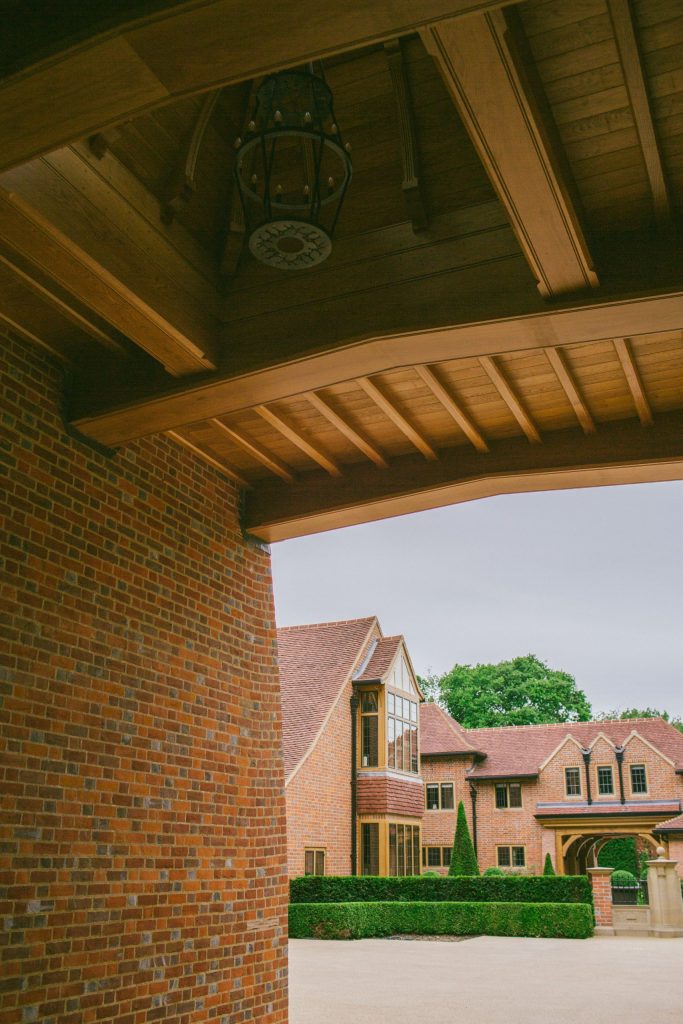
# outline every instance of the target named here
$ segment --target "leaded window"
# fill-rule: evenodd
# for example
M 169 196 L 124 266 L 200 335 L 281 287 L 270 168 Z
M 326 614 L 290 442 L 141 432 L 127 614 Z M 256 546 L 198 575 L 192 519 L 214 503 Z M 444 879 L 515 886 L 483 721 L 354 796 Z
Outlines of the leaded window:
M 396 876 L 418 875 L 420 871 L 420 833 L 419 826 L 407 825 L 396 823 L 389 823 L 389 866 L 390 874 Z
M 497 846 L 497 862 L 499 867 L 525 867 L 525 846 L 506 846 Z
M 375 692 L 370 691 L 362 693 L 361 698 L 361 767 L 378 767 L 378 735 L 379 731 L 378 724 L 378 698 Z
M 387 727 L 388 765 L 393 768 L 417 774 L 419 769 L 418 744 L 418 705 L 415 701 L 389 691 L 387 695 L 388 714 Z
M 426 785 L 425 790 L 425 804 L 427 810 L 454 810 L 454 785 L 451 781 L 444 783 L 431 783 Z
M 597 766 L 598 793 L 601 795 L 611 795 L 614 793 L 613 772 L 611 766 Z
M 305 851 L 305 860 L 304 875 L 325 875 L 325 850 L 321 849 L 307 848 Z
M 581 794 L 580 775 L 580 771 L 578 767 L 567 767 L 565 770 L 565 791 L 567 796 L 577 796 Z
M 648 792 L 647 783 L 646 768 L 644 764 L 630 764 L 631 786 L 633 794 L 643 794 Z
M 362 823 L 361 828 L 361 870 L 363 875 L 379 875 L 379 824 L 375 822 L 373 823 Z
M 522 808 L 521 784 L 517 783 L 500 783 L 495 785 L 495 805 L 497 809 L 516 808 Z

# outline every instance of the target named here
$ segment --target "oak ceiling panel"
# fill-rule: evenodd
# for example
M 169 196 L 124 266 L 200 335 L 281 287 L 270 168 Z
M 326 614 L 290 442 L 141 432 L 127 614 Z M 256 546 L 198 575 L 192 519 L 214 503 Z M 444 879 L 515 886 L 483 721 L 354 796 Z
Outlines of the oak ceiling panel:
M 558 429 L 576 426 L 576 418 L 569 401 L 553 369 L 544 353 L 540 352 L 521 353 L 514 357 L 507 356 L 499 357 L 497 362 L 539 431 Z
M 549 3 L 524 4 L 520 8 L 522 21 L 537 68 L 590 228 L 596 231 L 645 228 L 652 224 L 652 204 L 647 174 L 606 1 L 598 0 L 567 4 L 560 0 Z

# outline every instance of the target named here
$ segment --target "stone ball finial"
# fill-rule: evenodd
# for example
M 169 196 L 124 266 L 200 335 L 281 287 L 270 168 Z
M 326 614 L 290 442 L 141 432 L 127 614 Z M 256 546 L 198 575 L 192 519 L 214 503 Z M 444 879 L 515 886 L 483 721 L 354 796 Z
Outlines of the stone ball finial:
M 666 852 L 664 847 L 660 846 L 656 847 L 656 851 L 658 859 L 663 859 L 665 858 L 665 854 Z

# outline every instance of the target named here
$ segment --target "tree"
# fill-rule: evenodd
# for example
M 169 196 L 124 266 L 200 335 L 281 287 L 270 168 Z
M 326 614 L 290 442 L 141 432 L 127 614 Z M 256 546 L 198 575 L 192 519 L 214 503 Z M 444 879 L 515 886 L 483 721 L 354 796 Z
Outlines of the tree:
M 553 866 L 551 857 L 549 852 L 546 854 L 543 871 L 543 876 L 555 876 L 555 871 Z
M 665 721 L 669 722 L 674 728 L 683 733 L 683 720 L 679 717 L 673 717 L 666 711 L 660 711 L 650 707 L 643 709 L 632 708 L 622 709 L 617 709 L 610 711 L 601 713 L 595 716 L 595 720 L 601 721 L 614 720 L 626 720 L 642 718 L 661 718 Z
M 573 677 L 565 672 L 551 669 L 533 654 L 496 664 L 456 665 L 440 678 L 430 680 L 430 692 L 464 728 L 475 728 L 508 725 L 520 725 L 591 720 L 592 708 L 584 692 L 579 690 Z
M 457 821 L 450 866 L 449 867 L 449 875 L 479 875 L 480 871 L 469 830 L 463 802 L 461 800 L 458 805 Z

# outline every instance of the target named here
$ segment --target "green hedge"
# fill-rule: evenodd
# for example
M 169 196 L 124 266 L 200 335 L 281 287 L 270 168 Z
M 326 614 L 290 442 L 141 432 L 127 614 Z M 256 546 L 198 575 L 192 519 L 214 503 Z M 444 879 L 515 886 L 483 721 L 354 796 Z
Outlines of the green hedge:
M 582 904 L 496 902 L 492 903 L 470 902 L 393 902 L 291 904 L 289 910 L 289 938 L 354 939 L 401 934 L 436 935 L 481 935 L 580 938 L 589 937 L 593 932 L 592 907 Z
M 304 876 L 290 882 L 290 900 L 291 904 L 306 903 L 343 903 L 396 901 L 530 903 L 579 903 L 592 904 L 592 894 L 589 881 L 586 876 L 485 876 L 481 877 L 461 876 L 432 877 L 416 876 L 405 877 L 349 876 Z

